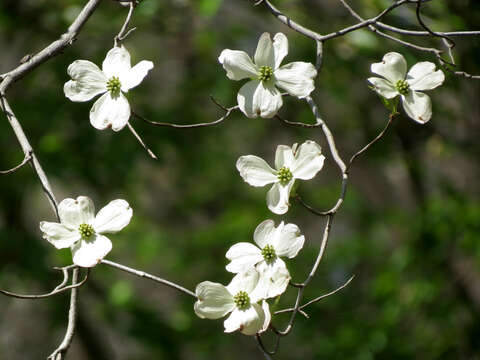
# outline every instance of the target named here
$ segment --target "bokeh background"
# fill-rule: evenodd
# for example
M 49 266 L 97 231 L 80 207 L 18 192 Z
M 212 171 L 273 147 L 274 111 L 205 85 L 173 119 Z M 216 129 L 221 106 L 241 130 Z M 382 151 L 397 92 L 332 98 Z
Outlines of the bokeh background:
M 377 144 L 353 166 L 346 202 L 336 217 L 326 255 L 304 299 L 310 299 L 338 287 L 353 274 L 356 279 L 341 292 L 308 308 L 309 320 L 299 316 L 292 334 L 282 339 L 277 359 L 477 359 L 480 352 L 480 219 L 479 189 L 480 83 L 446 74 L 445 85 L 430 93 L 434 109 L 432 121 L 422 127 L 402 114 L 382 141 Z M 301 184 L 299 191 L 305 201 L 322 210 L 332 206 L 340 190 L 339 175 L 320 130 L 289 128 L 274 119 L 248 119 L 237 112 L 218 127 L 185 130 L 155 127 L 133 119 L 132 124 L 159 158 L 152 161 L 128 130 L 99 132 L 90 126 L 87 115 L 93 103 L 71 103 L 63 94 L 67 66 L 76 59 L 88 59 L 100 65 L 128 11 L 113 1 L 104 1 L 84 28 L 75 44 L 13 86 L 7 96 L 45 169 L 59 200 L 84 194 L 93 198 L 98 209 L 116 197 L 128 200 L 135 211 L 131 224 L 122 232 L 111 237 L 115 245 L 108 259 L 173 280 L 192 290 L 203 280 L 229 282 L 224 254 L 235 242 L 251 240 L 254 228 L 266 218 L 297 223 L 308 240 L 300 255 L 288 264 L 294 281 L 303 281 L 317 254 L 324 221 L 295 204 L 283 218 L 270 213 L 265 204 L 266 189 L 252 187 L 243 182 L 234 167 L 240 155 L 256 154 L 272 162 L 276 145 L 315 140 L 323 146 L 328 160 L 316 179 Z M 152 60 L 156 66 L 140 86 L 128 94 L 133 110 L 152 120 L 185 124 L 215 120 L 223 114 L 209 99 L 210 94 L 227 107 L 235 104 L 236 94 L 242 83 L 228 80 L 217 58 L 223 48 L 241 49 L 253 54 L 260 33 L 282 31 L 289 37 L 290 53 L 286 61 L 315 61 L 315 44 L 280 24 L 261 6 L 253 7 L 251 1 L 225 0 L 144 0 L 135 11 L 132 26 L 138 27 L 125 42 L 134 63 L 144 59 Z M 223 334 L 223 321 L 200 320 L 193 312 L 193 298 L 100 264 L 80 292 L 78 329 L 68 359 L 263 359 L 253 339 L 239 334 Z M 366 83 L 370 65 L 389 51 L 400 51 L 410 63 L 434 60 L 430 55 L 400 47 L 363 29 L 325 44 L 324 66 L 313 94 L 345 160 L 374 136 L 387 122 L 388 113 Z M 55 219 L 31 168 L 25 167 L 13 174 L 0 176 L 0 288 L 23 293 L 45 293 L 58 284 L 60 276 L 51 267 L 71 264 L 70 250 L 59 251 L 41 238 L 38 221 Z M 14 68 L 25 55 L 40 50 L 64 32 L 86 1 L 4 0 L 0 2 L 0 74 Z M 43 359 L 61 342 L 67 322 L 68 293 L 44 300 L 31 301 L 0 297 L 0 359 Z M 273 2 L 298 21 L 324 34 L 355 23 L 337 0 L 280 0 Z M 432 1 L 424 5 L 425 21 L 437 30 L 479 29 L 480 3 L 474 0 Z M 4 117 L 0 123 L 0 167 L 5 170 L 21 161 L 24 156 L 8 123 Z M 480 73 L 480 39 L 473 38 L 457 39 L 456 58 L 462 70 Z M 310 123 L 314 120 L 306 103 L 288 97 L 280 113 L 286 119 Z M 413 5 L 401 8 L 384 19 L 388 24 L 417 29 Z M 374 15 L 392 2 L 385 0 L 357 0 L 350 3 L 365 17 Z M 292 289 L 276 304 L 276 310 L 291 305 L 296 291 Z M 410 38 L 422 45 L 440 46 L 438 40 Z M 274 322 L 280 327 L 289 317 L 278 316 Z

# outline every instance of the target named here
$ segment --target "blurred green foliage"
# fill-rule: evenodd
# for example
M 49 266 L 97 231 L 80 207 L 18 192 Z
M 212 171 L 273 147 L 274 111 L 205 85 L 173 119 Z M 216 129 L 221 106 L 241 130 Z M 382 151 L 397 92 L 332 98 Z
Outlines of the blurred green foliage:
M 431 93 L 434 116 L 428 125 L 420 126 L 403 115 L 396 119 L 390 132 L 353 167 L 346 202 L 335 219 L 329 246 L 315 279 L 305 293 L 307 300 L 336 288 L 354 274 L 356 279 L 344 290 L 308 308 L 309 320 L 299 317 L 291 335 L 282 339 L 277 359 L 474 359 L 480 352 L 480 249 L 479 162 L 480 108 L 478 83 L 448 75 L 445 85 Z M 235 161 L 241 155 L 256 154 L 272 162 L 276 146 L 312 139 L 324 146 L 328 161 L 318 177 L 298 188 L 304 199 L 321 210 L 331 207 L 340 191 L 340 178 L 319 130 L 288 128 L 275 120 L 247 119 L 237 112 L 217 127 L 188 130 L 156 128 L 136 120 L 131 122 L 160 160 L 152 161 L 126 129 L 118 133 L 94 130 L 87 118 L 92 103 L 72 103 L 62 95 L 67 66 L 76 59 L 88 59 L 100 65 L 122 23 L 127 10 L 113 1 L 104 1 L 84 28 L 74 45 L 14 85 L 7 96 L 53 185 L 58 199 L 88 194 L 99 208 L 114 198 L 126 198 L 135 210 L 132 222 L 124 231 L 111 237 L 115 246 L 107 258 L 170 279 L 192 289 L 202 280 L 229 282 L 224 253 L 237 241 L 251 241 L 254 228 L 266 218 L 298 223 L 308 241 L 300 255 L 288 264 L 295 282 L 304 280 L 317 253 L 324 222 L 295 204 L 284 218 L 270 214 L 265 204 L 265 190 L 246 186 L 235 169 Z M 290 41 L 289 61 L 315 61 L 314 43 L 278 23 L 263 7 L 233 0 L 163 1 L 143 0 L 135 11 L 132 26 L 138 27 L 125 42 L 134 63 L 144 59 L 152 60 L 156 67 L 140 86 L 127 94 L 134 110 L 151 120 L 184 124 L 211 121 L 224 114 L 209 99 L 210 94 L 227 107 L 233 105 L 241 83 L 229 81 L 216 59 L 224 48 L 241 49 L 253 54 L 260 33 L 284 31 Z M 193 314 L 193 300 L 171 290 L 99 265 L 81 291 L 78 329 L 69 359 L 158 359 L 263 358 L 251 338 L 238 334 L 224 335 L 222 321 L 201 320 Z M 325 43 L 324 65 L 314 94 L 322 115 L 331 128 L 342 156 L 346 159 L 382 129 L 389 116 L 381 102 L 366 84 L 370 65 L 389 51 L 400 51 L 411 65 L 417 61 L 435 61 L 430 55 L 402 47 L 364 30 Z M 56 285 L 59 277 L 51 268 L 71 263 L 69 250 L 58 251 L 41 239 L 37 222 L 54 218 L 33 172 L 28 167 L 0 178 L 0 287 L 24 293 L 45 292 Z M 14 68 L 25 54 L 37 52 L 64 32 L 86 1 L 25 1 L 5 0 L 0 3 L 0 74 Z M 33 302 L 0 297 L 0 359 L 27 359 L 46 357 L 60 341 L 66 325 L 68 295 Z M 324 34 L 355 23 L 337 1 L 283 0 L 274 3 L 299 22 Z M 473 0 L 432 1 L 423 6 L 425 20 L 436 30 L 476 29 L 480 21 L 480 4 Z M 479 38 L 456 38 L 456 58 L 461 69 L 479 74 L 480 44 Z M 0 168 L 9 168 L 24 158 L 7 121 L 0 121 Z M 314 122 L 306 103 L 288 97 L 280 113 L 287 120 Z M 413 5 L 402 8 L 385 18 L 388 24 L 418 30 Z M 365 16 L 373 16 L 392 2 L 363 0 L 351 4 Z M 292 305 L 295 293 L 292 289 L 280 299 L 277 309 Z M 425 46 L 441 46 L 439 39 L 409 38 Z M 289 319 L 285 315 L 274 320 L 279 327 Z

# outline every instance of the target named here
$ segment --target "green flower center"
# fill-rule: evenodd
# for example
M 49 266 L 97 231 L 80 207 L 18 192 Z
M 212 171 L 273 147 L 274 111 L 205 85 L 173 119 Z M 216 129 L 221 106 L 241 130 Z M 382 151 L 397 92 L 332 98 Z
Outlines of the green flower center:
M 278 178 L 281 185 L 285 185 L 288 184 L 293 177 L 292 173 L 289 168 L 288 168 L 284 166 L 280 168 L 277 173 L 277 178 Z
M 263 81 L 267 81 L 271 79 L 273 76 L 273 69 L 269 66 L 261 66 L 259 72 L 259 80 Z
M 107 86 L 106 84 L 107 89 L 111 94 L 114 97 L 118 96 L 120 93 L 121 87 L 121 83 L 118 77 L 114 76 L 107 81 Z
M 267 263 L 271 263 L 272 262 L 276 259 L 276 255 L 275 250 L 272 245 L 267 245 L 262 249 L 261 253 Z
M 79 227 L 78 229 L 80 234 L 83 239 L 86 239 L 90 237 L 94 234 L 94 230 L 92 226 L 88 224 L 82 223 L 84 224 L 79 225 Z
M 410 89 L 409 90 L 410 86 L 405 80 L 398 80 L 395 86 L 399 93 L 403 95 L 407 95 Z
M 234 297 L 234 302 L 238 309 L 243 310 L 247 309 L 250 305 L 250 299 L 248 294 L 244 291 L 239 291 Z

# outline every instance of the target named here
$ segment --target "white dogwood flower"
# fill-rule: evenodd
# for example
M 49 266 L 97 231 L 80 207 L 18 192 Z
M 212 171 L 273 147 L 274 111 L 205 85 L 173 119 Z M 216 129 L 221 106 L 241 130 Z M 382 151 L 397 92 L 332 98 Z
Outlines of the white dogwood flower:
M 431 90 L 441 85 L 445 78 L 444 73 L 440 70 L 435 71 L 436 65 L 430 62 L 419 62 L 412 67 L 407 74 L 407 64 L 405 59 L 401 54 L 394 52 L 390 52 L 385 55 L 380 63 L 375 63 L 371 65 L 371 71 L 383 77 L 384 78 L 372 77 L 368 80 L 379 94 L 387 99 L 391 99 L 399 95 L 402 100 L 403 107 L 408 116 L 414 120 L 423 124 L 430 120 L 432 113 L 432 107 L 430 97 L 421 91 Z
M 227 271 L 238 273 L 246 271 L 250 268 L 255 267 L 260 274 L 260 278 L 257 291 L 262 291 L 259 295 L 265 298 L 270 298 L 275 297 L 283 293 L 286 289 L 291 277 L 285 263 L 280 257 L 294 258 L 302 248 L 304 243 L 305 239 L 297 225 L 293 224 L 284 224 L 283 220 L 276 228 L 274 221 L 269 219 L 264 221 L 256 227 L 254 234 L 254 241 L 258 246 L 245 242 L 238 243 L 234 245 L 227 251 L 226 256 L 231 262 L 226 267 Z
M 300 62 L 293 62 L 280 67 L 281 62 L 288 53 L 288 41 L 284 33 L 277 33 L 272 41 L 269 33 L 263 33 L 259 40 L 253 61 L 246 52 L 227 49 L 222 51 L 219 57 L 219 61 L 223 66 L 227 73 L 228 78 L 236 81 L 248 78 L 252 79 L 242 86 L 237 97 L 239 108 L 247 117 L 252 118 L 259 116 L 266 118 L 270 118 L 274 116 L 283 104 L 281 93 L 276 87 L 283 89 L 292 96 L 303 98 L 309 95 L 314 89 L 314 79 L 318 73 L 312 63 Z
M 40 221 L 40 230 L 44 233 L 43 237 L 51 243 L 58 249 L 66 248 L 70 247 L 73 255 L 73 263 L 82 267 L 92 267 L 99 263 L 112 249 L 112 243 L 104 234 L 117 232 L 124 228 L 129 223 L 132 216 L 132 209 L 126 201 L 121 199 L 114 200 L 100 210 L 96 216 L 93 201 L 89 198 L 84 196 L 80 196 L 75 199 L 68 198 L 63 200 L 58 207 L 58 211 L 61 223 Z
M 205 281 L 197 285 L 196 290 L 197 301 L 194 305 L 195 312 L 200 318 L 217 319 L 231 313 L 229 317 L 224 321 L 225 332 L 230 333 L 238 330 L 246 335 L 253 335 L 264 331 L 267 329 L 271 319 L 268 303 L 262 299 L 258 297 L 255 291 L 259 280 L 259 273 L 254 269 L 250 269 L 249 271 L 237 274 L 227 286 L 209 281 Z M 262 301 L 261 305 L 257 302 Z
M 144 78 L 153 67 L 152 61 L 141 61 L 133 67 L 131 67 L 130 54 L 123 46 L 115 47 L 108 52 L 100 70 L 98 66 L 91 62 L 86 60 L 77 60 L 68 66 L 67 74 L 73 79 L 65 83 L 64 88 L 64 92 L 66 97 L 75 102 L 83 102 L 88 101 L 97 95 L 103 94 L 94 104 L 90 112 L 90 122 L 95 129 L 103 130 L 110 127 L 115 131 L 121 130 L 127 123 L 131 115 L 130 106 L 128 101 L 124 94 L 141 83 Z
M 241 156 L 236 163 L 237 168 L 245 182 L 253 186 L 260 187 L 273 183 L 272 187 L 267 194 L 267 204 L 269 209 L 274 213 L 279 214 L 285 214 L 288 210 L 290 193 L 296 179 L 305 180 L 311 179 L 322 169 L 325 157 L 321 153 L 321 147 L 313 141 L 308 140 L 297 148 L 297 143 L 291 147 L 284 145 L 279 145 L 276 150 L 275 163 L 276 170 L 271 168 L 263 159 L 253 155 Z

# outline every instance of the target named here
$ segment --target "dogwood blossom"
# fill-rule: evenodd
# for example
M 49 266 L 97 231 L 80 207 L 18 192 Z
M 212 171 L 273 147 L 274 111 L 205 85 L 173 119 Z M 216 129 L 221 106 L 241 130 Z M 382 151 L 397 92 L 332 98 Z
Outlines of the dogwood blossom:
M 385 55 L 380 63 L 375 63 L 371 65 L 371 71 L 383 77 L 384 78 L 372 77 L 368 79 L 378 93 L 385 98 L 390 99 L 400 95 L 404 109 L 408 116 L 414 120 L 423 124 L 430 120 L 432 113 L 432 107 L 430 97 L 421 91 L 431 90 L 441 85 L 445 78 L 444 73 L 440 70 L 435 70 L 435 64 L 430 62 L 419 62 L 412 67 L 407 74 L 407 64 L 405 59 L 401 54 L 394 52 L 390 52 Z
M 200 318 L 215 319 L 221 318 L 230 313 L 230 315 L 224 322 L 225 332 L 230 333 L 238 330 L 246 335 L 253 335 L 264 331 L 267 329 L 271 319 L 268 303 L 259 297 L 256 291 L 259 279 L 259 273 L 254 269 L 250 269 L 246 272 L 237 274 L 227 286 L 209 281 L 205 281 L 197 285 L 196 290 L 197 301 L 194 305 L 195 312 Z M 262 301 L 261 305 L 257 302 Z
M 95 210 L 93 202 L 90 198 L 84 196 L 80 196 L 75 199 L 68 198 L 63 200 L 58 207 L 58 211 L 61 223 L 40 221 L 40 229 L 43 233 L 43 237 L 51 243 L 58 249 L 66 248 L 70 247 L 73 255 L 73 263 L 82 267 L 93 267 L 98 263 L 109 253 L 112 248 L 112 243 L 104 234 L 117 232 L 124 228 L 129 223 L 132 216 L 132 209 L 126 201 L 121 199 L 114 200 L 104 207 L 95 215 Z
M 285 214 L 288 210 L 290 193 L 296 179 L 307 180 L 311 179 L 322 169 L 325 157 L 321 153 L 321 147 L 313 141 L 308 140 L 297 148 L 297 143 L 291 147 L 284 145 L 279 145 L 276 150 L 275 163 L 276 169 L 272 169 L 263 159 L 253 155 L 241 156 L 236 163 L 237 168 L 244 181 L 253 186 L 260 187 L 273 183 L 272 187 L 267 194 L 267 206 L 273 213 L 280 214 Z
M 272 41 L 269 33 L 263 33 L 260 37 L 253 61 L 246 52 L 227 49 L 223 50 L 219 57 L 219 61 L 223 66 L 227 73 L 228 78 L 236 81 L 248 78 L 252 79 L 242 86 L 237 97 L 239 108 L 247 117 L 252 118 L 259 116 L 266 118 L 271 118 L 277 113 L 283 103 L 281 93 L 276 87 L 283 89 L 292 96 L 303 98 L 309 95 L 314 89 L 314 79 L 318 73 L 312 63 L 300 62 L 293 62 L 280 67 L 281 62 L 288 53 L 288 41 L 284 33 L 277 33 Z
M 152 61 L 141 61 L 133 67 L 131 67 L 130 54 L 123 46 L 115 47 L 108 52 L 100 70 L 98 66 L 91 62 L 86 60 L 76 60 L 68 67 L 67 72 L 72 79 L 64 84 L 64 90 L 65 96 L 71 100 L 77 102 L 83 102 L 88 101 L 97 95 L 103 94 L 94 104 L 90 112 L 90 122 L 95 129 L 103 130 L 110 127 L 115 131 L 121 130 L 127 123 L 131 115 L 130 106 L 128 101 L 124 94 L 141 83 L 143 79 L 153 67 Z
M 276 228 L 274 221 L 269 219 L 264 221 L 257 226 L 254 233 L 254 241 L 258 246 L 245 242 L 238 243 L 234 245 L 227 251 L 226 256 L 231 262 L 226 267 L 227 271 L 237 273 L 246 271 L 250 268 L 255 267 L 260 275 L 258 291 L 262 291 L 262 297 L 269 298 L 277 296 L 283 293 L 286 289 L 291 278 L 285 263 L 280 257 L 294 258 L 303 246 L 305 239 L 297 225 L 293 224 L 284 224 L 283 220 Z

